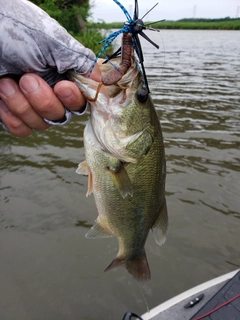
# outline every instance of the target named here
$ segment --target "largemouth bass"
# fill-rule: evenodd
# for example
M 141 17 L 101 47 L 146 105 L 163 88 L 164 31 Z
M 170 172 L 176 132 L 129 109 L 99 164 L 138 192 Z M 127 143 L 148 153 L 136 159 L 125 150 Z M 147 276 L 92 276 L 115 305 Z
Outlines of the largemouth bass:
M 142 74 L 138 66 L 133 53 L 132 40 L 130 34 L 123 34 L 122 57 L 116 59 L 104 64 L 99 60 L 102 76 L 102 82 L 98 83 L 90 79 L 71 73 L 70 77 L 79 87 L 90 104 L 91 114 L 84 131 L 84 143 L 86 160 L 80 164 L 76 172 L 88 175 L 88 187 L 87 196 L 93 192 L 98 212 L 98 217 L 93 226 L 86 235 L 87 238 L 96 238 L 116 236 L 119 243 L 119 250 L 117 256 L 107 268 L 109 270 L 121 265 L 125 266 L 129 273 L 137 280 L 150 280 L 150 272 L 144 247 L 150 229 L 152 229 L 156 242 L 161 246 L 165 241 L 168 223 L 167 209 L 165 198 L 165 183 L 166 169 L 163 138 L 161 129 L 152 98 L 144 85 Z

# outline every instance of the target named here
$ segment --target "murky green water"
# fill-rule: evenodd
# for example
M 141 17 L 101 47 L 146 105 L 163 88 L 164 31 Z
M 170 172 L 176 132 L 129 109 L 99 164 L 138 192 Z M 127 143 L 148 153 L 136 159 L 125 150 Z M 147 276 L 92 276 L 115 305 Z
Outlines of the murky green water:
M 161 121 L 165 139 L 168 173 L 166 186 L 170 225 L 166 245 L 158 247 L 150 234 L 146 247 L 153 280 L 141 286 L 150 308 L 187 289 L 211 278 L 236 269 L 240 266 L 240 53 L 240 31 L 161 31 L 165 52 L 161 40 L 159 52 L 145 43 L 145 63 L 151 89 Z M 87 179 L 74 173 L 78 163 L 84 159 L 82 133 L 88 114 L 75 119 L 65 128 L 51 128 L 45 132 L 35 132 L 33 136 L 22 140 L 12 137 L 0 129 L 0 320 L 12 320 L 121 319 L 127 310 L 141 314 L 147 311 L 139 286 L 123 268 L 103 274 L 117 252 L 117 240 L 112 238 L 97 241 L 85 239 L 84 235 L 98 214 L 92 197 L 86 198 Z M 159 34 L 151 33 L 152 37 L 159 43 Z

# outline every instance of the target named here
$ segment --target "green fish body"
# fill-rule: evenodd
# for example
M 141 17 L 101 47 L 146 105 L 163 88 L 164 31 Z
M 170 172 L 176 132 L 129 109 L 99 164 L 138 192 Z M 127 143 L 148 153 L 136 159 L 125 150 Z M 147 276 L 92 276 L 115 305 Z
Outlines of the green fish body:
M 98 211 L 98 217 L 93 226 L 86 235 L 87 238 L 95 238 L 115 236 L 119 243 L 119 250 L 116 257 L 106 270 L 114 268 L 121 265 L 125 266 L 129 273 L 137 280 L 150 280 L 150 272 L 144 247 L 150 229 L 152 229 L 156 242 L 161 246 L 165 241 L 168 223 L 167 210 L 165 198 L 165 186 L 166 168 L 163 138 L 159 120 L 151 97 L 144 86 L 141 73 L 136 64 L 134 56 L 132 59 L 131 67 L 115 85 L 105 85 L 83 77 L 72 74 L 71 78 L 75 81 L 91 105 L 91 116 L 84 131 L 84 143 L 86 160 L 80 164 L 76 172 L 88 175 L 88 190 L 87 195 L 93 193 Z M 99 65 L 104 76 L 113 66 Z M 114 61 L 115 65 L 121 63 L 119 57 Z

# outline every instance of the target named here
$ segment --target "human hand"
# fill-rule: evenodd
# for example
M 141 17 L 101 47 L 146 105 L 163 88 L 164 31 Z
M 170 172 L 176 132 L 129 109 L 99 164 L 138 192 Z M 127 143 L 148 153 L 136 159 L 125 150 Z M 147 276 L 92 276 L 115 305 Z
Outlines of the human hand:
M 32 133 L 32 129 L 44 130 L 51 126 L 45 122 L 43 118 L 54 121 L 64 120 L 65 111 L 65 107 L 72 111 L 76 111 L 80 112 L 85 110 L 86 101 L 76 85 L 72 81 L 63 80 L 57 83 L 53 89 L 39 76 L 32 73 L 25 73 L 20 79 L 19 84 L 10 77 L 3 77 L 0 81 L 0 118 L 7 128 L 8 132 L 18 137 L 24 137 L 28 136 Z M 101 73 L 97 64 L 90 76 L 90 78 L 96 81 L 101 81 Z
M 55 121 L 63 118 L 65 110 L 63 106 L 73 111 L 82 109 L 85 104 L 84 99 L 76 85 L 66 80 L 68 70 L 72 70 L 77 73 L 87 75 L 95 60 L 95 55 L 90 49 L 86 48 L 68 34 L 66 30 L 60 26 L 57 22 L 49 17 L 46 13 L 29 1 L 14 0 L 2 1 L 1 0 L 0 13 L 0 30 L 2 42 L 0 49 L 1 54 L 0 69 L 0 118 L 7 128 L 10 133 L 22 137 L 27 136 L 31 133 L 32 128 L 42 130 L 48 128 L 50 124 L 46 124 L 43 118 Z M 100 82 L 101 74 L 97 64 L 91 76 L 92 79 Z M 8 74 L 17 75 L 21 77 L 19 82 L 14 81 Z M 70 118 L 72 115 L 68 112 L 64 115 Z

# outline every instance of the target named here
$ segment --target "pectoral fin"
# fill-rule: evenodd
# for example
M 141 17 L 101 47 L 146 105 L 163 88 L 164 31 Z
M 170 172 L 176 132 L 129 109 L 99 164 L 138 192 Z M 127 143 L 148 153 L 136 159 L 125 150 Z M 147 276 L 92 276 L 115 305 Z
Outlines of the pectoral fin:
M 110 174 L 112 178 L 113 182 L 115 186 L 118 190 L 122 197 L 124 198 L 128 195 L 134 196 L 133 195 L 133 193 L 132 184 L 129 178 L 128 174 L 126 170 L 122 164 L 119 164 L 119 166 L 114 168 L 108 168 Z
M 158 245 L 163 245 L 166 239 L 166 235 L 168 227 L 168 217 L 167 210 L 166 201 L 164 198 L 164 203 L 159 212 L 159 213 L 158 217 L 153 226 L 152 229 L 155 240 Z
M 94 224 L 88 232 L 86 233 L 85 237 L 90 239 L 97 238 L 105 238 L 112 237 L 113 235 L 107 231 L 102 227 L 98 221 L 97 219 Z

